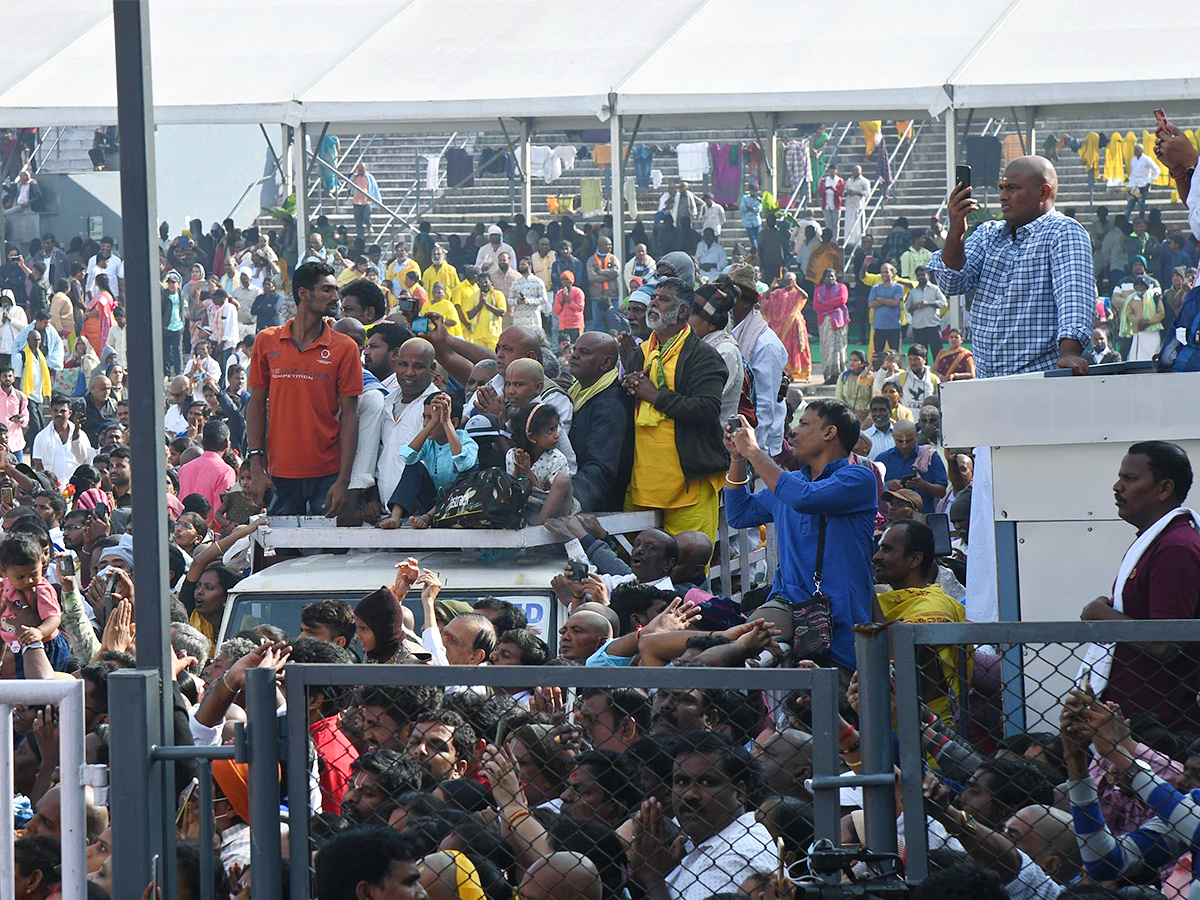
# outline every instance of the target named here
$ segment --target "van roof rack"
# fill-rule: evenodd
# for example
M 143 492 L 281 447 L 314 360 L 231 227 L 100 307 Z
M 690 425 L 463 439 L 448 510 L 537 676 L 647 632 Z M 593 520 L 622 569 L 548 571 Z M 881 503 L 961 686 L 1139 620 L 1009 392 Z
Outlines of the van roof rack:
M 353 549 L 379 551 L 436 550 L 477 550 L 483 548 L 522 549 L 563 543 L 562 539 L 543 526 L 532 526 L 520 529 L 452 529 L 444 528 L 383 530 L 369 526 L 353 528 L 335 526 L 329 518 L 308 516 L 274 516 L 268 518 L 268 525 L 257 532 L 258 543 L 267 551 L 286 549 L 309 550 L 334 550 Z M 610 535 L 626 534 L 660 526 L 661 514 L 655 511 L 597 514 L 597 519 Z

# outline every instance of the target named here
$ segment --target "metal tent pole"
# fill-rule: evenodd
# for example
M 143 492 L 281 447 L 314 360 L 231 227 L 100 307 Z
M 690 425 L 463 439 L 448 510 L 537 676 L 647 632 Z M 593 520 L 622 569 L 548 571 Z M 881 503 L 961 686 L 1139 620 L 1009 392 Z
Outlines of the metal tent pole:
M 156 212 L 155 134 L 151 74 L 149 0 L 113 0 L 118 123 L 122 151 L 121 170 L 122 233 L 127 295 L 129 376 L 131 383 L 146 387 L 130 395 L 130 451 L 139 464 L 132 470 L 133 523 L 138 539 L 134 545 L 134 570 L 137 575 L 135 613 L 138 626 L 138 667 L 151 681 L 155 711 L 147 738 L 159 747 L 173 744 L 171 672 L 164 667 L 171 658 L 166 610 L 169 593 L 166 550 L 167 518 L 162 496 L 167 464 L 162 450 L 163 406 L 159 389 L 164 377 L 161 298 L 159 279 Z M 173 822 L 174 806 L 173 764 L 145 768 L 145 793 L 141 801 L 149 811 L 150 823 Z M 121 865 L 114 869 L 116 896 L 139 896 L 146 886 L 148 867 L 135 871 Z M 146 861 L 157 851 L 167 871 L 174 873 L 174 847 L 159 828 L 144 845 Z M 115 843 L 126 843 L 132 836 L 117 836 Z M 174 895 L 173 882 L 166 896 Z

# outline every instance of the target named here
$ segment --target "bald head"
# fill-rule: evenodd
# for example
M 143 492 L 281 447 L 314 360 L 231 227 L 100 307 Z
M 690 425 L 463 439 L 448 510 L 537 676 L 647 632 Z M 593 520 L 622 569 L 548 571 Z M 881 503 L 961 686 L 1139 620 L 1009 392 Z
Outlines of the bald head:
M 532 331 L 518 326 L 512 326 L 502 331 L 497 341 L 496 350 L 496 358 L 501 367 L 505 367 L 515 359 L 522 357 L 540 358 L 540 345 L 539 337 Z
M 1025 156 L 1013 160 L 1006 169 L 1000 188 L 1000 205 L 1004 221 L 1014 230 L 1030 223 L 1053 209 L 1058 187 L 1057 174 L 1052 164 L 1045 158 L 1034 156 Z
M 541 362 L 530 358 L 520 358 L 512 361 L 505 370 L 506 378 L 520 377 L 539 382 L 544 381 L 545 371 Z
M 333 327 L 335 331 L 346 335 L 355 341 L 361 351 L 365 346 L 367 338 L 366 330 L 363 324 L 357 319 L 350 317 L 345 317 L 335 322 Z
M 574 613 L 564 622 L 559 632 L 559 657 L 583 662 L 613 636 L 613 631 L 608 619 L 604 616 L 591 610 L 581 610 Z
M 1051 162 L 1047 158 L 1039 156 L 1022 156 L 1011 161 L 1005 171 L 1005 178 L 1013 176 L 1031 177 L 1051 187 L 1052 197 L 1056 195 L 1058 187 L 1058 179 L 1056 170 Z
M 400 349 L 400 354 L 403 359 L 418 360 L 428 363 L 433 363 L 437 357 L 433 344 L 423 338 L 413 337 L 403 343 Z
M 593 331 L 582 334 L 574 345 L 569 362 L 570 373 L 583 387 L 589 387 L 605 374 L 614 368 L 619 358 L 618 342 L 609 333 Z
M 673 584 L 696 583 L 702 581 L 713 552 L 713 542 L 703 531 L 683 531 L 675 535 L 679 556 L 675 567 L 670 573 Z
M 771 734 L 754 752 L 763 768 L 764 781 L 772 793 L 806 799 L 810 796 L 804 785 L 805 780 L 811 777 L 813 771 L 812 748 L 812 737 L 808 733 L 795 729 L 788 729 Z
M 1044 871 L 1059 884 L 1069 884 L 1080 872 L 1082 863 L 1073 827 L 1072 816 L 1065 811 L 1041 805 L 1031 805 L 1021 809 L 1010 818 L 1004 827 L 1005 834 Z
M 579 605 L 578 611 L 594 612 L 605 618 L 609 625 L 613 636 L 619 635 L 620 631 L 620 619 L 616 612 L 614 612 L 610 606 L 603 604 L 589 601 Z
M 917 431 L 916 426 L 911 420 L 901 419 L 894 423 L 893 430 L 896 435 L 916 435 Z
M 550 854 L 535 861 L 527 870 L 517 893 L 525 900 L 601 900 L 602 886 L 597 868 L 589 858 L 581 853 L 564 851 Z

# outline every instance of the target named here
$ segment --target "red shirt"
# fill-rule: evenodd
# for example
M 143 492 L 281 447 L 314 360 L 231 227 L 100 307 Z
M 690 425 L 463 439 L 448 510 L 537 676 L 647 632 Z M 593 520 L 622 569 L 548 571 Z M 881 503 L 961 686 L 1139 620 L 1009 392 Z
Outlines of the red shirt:
M 1121 590 L 1125 614 L 1135 619 L 1191 619 L 1200 617 L 1200 535 L 1191 525 L 1190 516 L 1180 515 L 1148 547 Z M 1103 699 L 1118 702 L 1125 717 L 1144 712 L 1153 712 L 1177 731 L 1200 732 L 1200 710 L 1196 703 L 1196 692 L 1200 679 L 1200 648 L 1188 643 L 1180 644 L 1181 653 L 1165 665 L 1142 652 L 1134 644 L 1120 643 L 1117 647 L 1109 684 Z
M 358 757 L 358 753 L 339 728 L 339 717 L 335 716 L 317 721 L 310 726 L 310 733 L 318 758 L 318 769 L 322 800 L 322 809 L 324 813 L 340 814 L 340 803 L 349 781 L 351 773 L 351 765 Z
M 186 497 L 194 493 L 202 494 L 213 506 L 207 519 L 210 525 L 216 524 L 215 514 L 221 503 L 221 494 L 233 487 L 237 482 L 237 474 L 218 453 L 211 451 L 204 451 L 201 456 L 181 466 L 178 471 L 180 497 Z
M 320 336 L 302 352 L 291 336 L 293 319 L 283 325 L 265 329 L 256 338 L 248 374 L 250 388 L 269 391 L 269 424 L 266 466 L 270 475 L 287 478 L 319 478 L 340 472 L 339 419 L 339 398 L 362 395 L 363 389 L 363 371 L 358 346 L 352 338 L 334 331 L 326 322 Z

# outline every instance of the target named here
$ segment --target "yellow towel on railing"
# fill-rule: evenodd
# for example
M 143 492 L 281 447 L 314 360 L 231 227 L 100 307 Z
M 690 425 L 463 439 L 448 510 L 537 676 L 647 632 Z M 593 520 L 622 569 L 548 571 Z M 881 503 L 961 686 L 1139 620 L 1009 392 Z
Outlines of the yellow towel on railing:
M 862 131 L 866 147 L 866 156 L 869 157 L 874 153 L 876 141 L 882 127 L 882 120 L 873 120 L 871 121 L 860 121 L 859 124 Z
M 1079 155 L 1086 169 L 1092 172 L 1093 176 L 1098 179 L 1100 174 L 1099 167 L 1099 134 L 1093 131 L 1087 134 L 1079 149 Z
M 898 139 L 903 139 L 906 137 L 912 137 L 912 120 L 906 120 L 902 121 L 898 120 L 895 123 Z
M 1113 133 L 1105 149 L 1105 159 L 1104 178 L 1107 184 L 1111 186 L 1123 184 L 1126 176 L 1125 161 L 1123 142 L 1119 134 Z
M 1138 141 L 1135 133 L 1131 131 L 1126 134 L 1122 140 L 1122 150 L 1126 167 L 1127 169 L 1134 155 L 1134 147 Z

